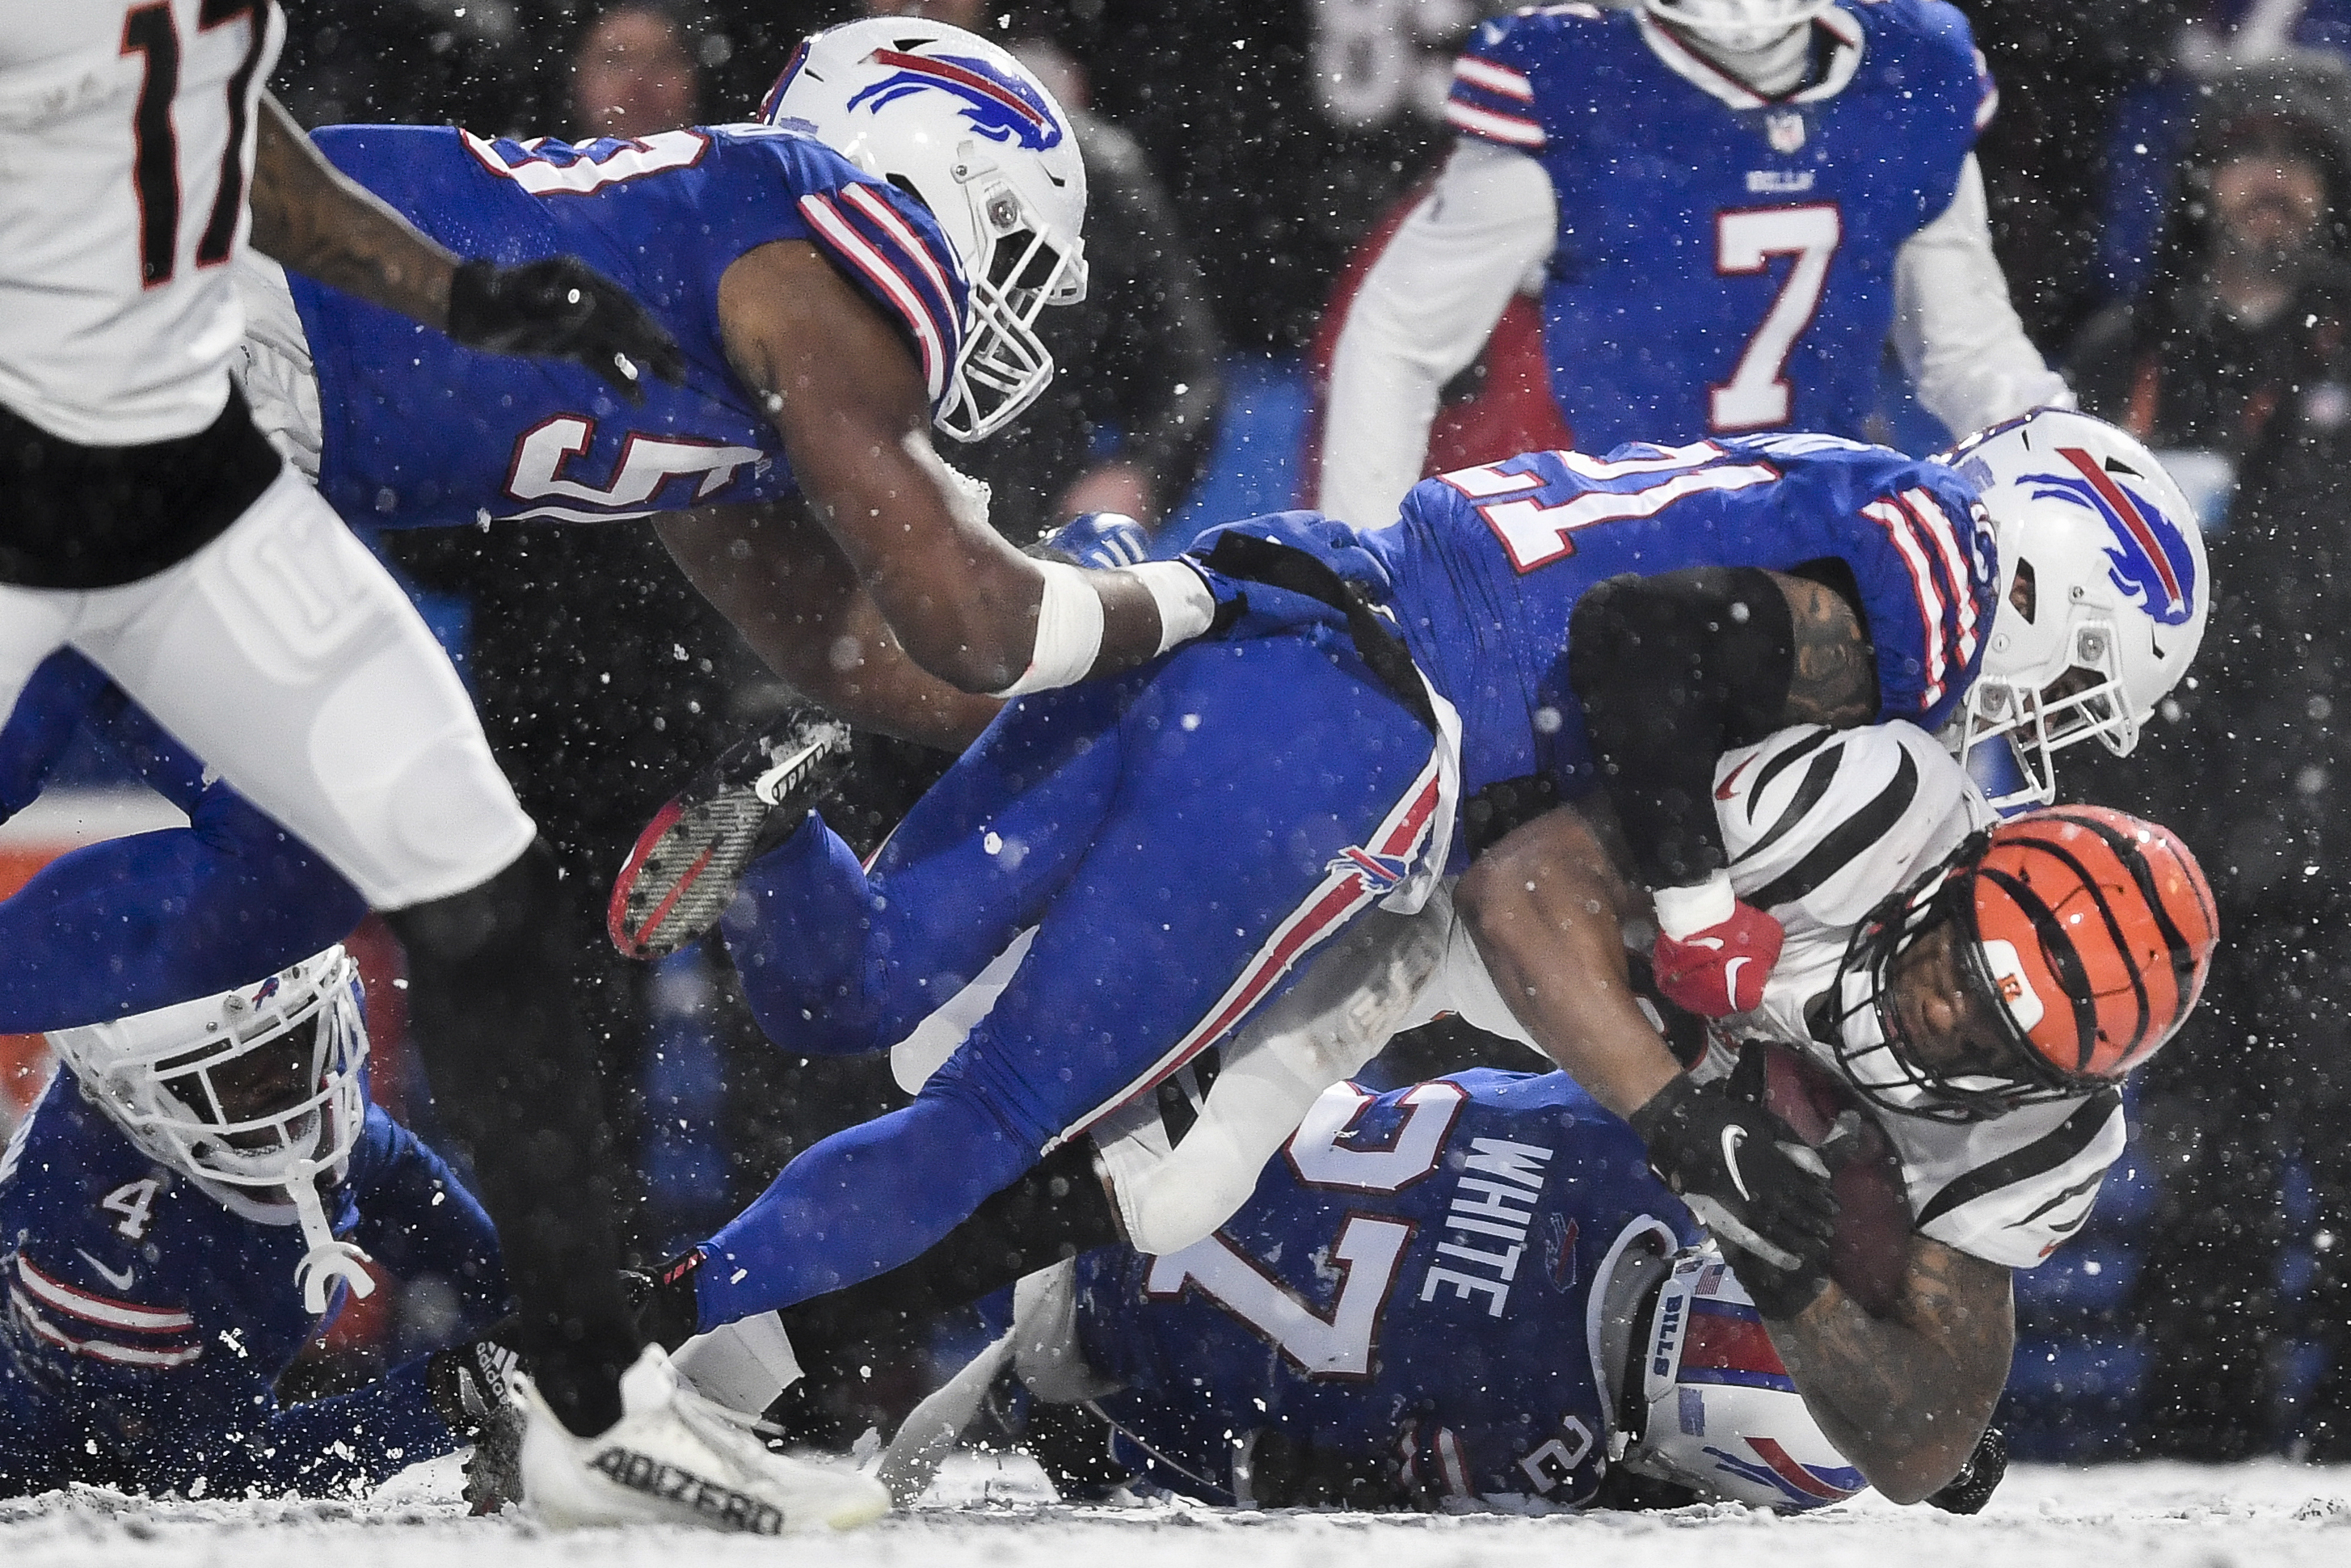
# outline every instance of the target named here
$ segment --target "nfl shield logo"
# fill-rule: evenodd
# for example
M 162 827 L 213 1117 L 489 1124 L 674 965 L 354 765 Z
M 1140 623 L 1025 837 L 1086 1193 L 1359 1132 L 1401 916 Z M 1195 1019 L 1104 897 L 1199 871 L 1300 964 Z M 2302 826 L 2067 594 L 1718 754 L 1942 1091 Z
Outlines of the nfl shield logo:
M 1804 116 L 1799 110 L 1782 110 L 1770 113 L 1766 119 L 1767 136 L 1771 146 L 1775 152 L 1784 154 L 1793 154 L 1804 145 L 1807 136 Z

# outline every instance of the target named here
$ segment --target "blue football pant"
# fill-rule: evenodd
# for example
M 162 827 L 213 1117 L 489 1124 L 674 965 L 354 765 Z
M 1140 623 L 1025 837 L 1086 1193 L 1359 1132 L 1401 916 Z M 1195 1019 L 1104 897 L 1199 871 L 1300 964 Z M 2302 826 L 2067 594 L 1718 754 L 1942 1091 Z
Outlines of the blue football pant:
M 794 1051 L 885 1050 L 1029 926 L 1035 943 L 988 1015 L 906 1108 L 826 1139 L 795 1159 L 754 1205 L 705 1244 L 711 1260 L 696 1276 L 704 1328 L 864 1280 L 919 1255 L 1050 1148 L 1150 1089 L 1286 988 L 1294 965 L 1387 893 L 1426 846 L 1438 797 L 1437 740 L 1364 666 L 1343 636 L 1318 634 L 1194 644 L 1142 672 L 1017 701 L 912 812 L 866 874 L 819 820 L 755 867 L 726 930 L 747 991 L 778 1045 Z

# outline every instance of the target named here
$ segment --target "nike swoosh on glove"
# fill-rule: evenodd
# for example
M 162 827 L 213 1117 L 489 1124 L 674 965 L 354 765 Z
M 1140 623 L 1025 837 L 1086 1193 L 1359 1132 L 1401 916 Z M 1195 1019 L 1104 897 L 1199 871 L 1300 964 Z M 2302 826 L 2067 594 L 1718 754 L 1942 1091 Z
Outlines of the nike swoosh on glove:
M 1826 1165 L 1787 1124 L 1762 1106 L 1763 1051 L 1750 1050 L 1729 1079 L 1702 1085 L 1686 1074 L 1677 1076 L 1626 1119 L 1646 1145 L 1651 1168 L 1725 1244 L 1746 1251 L 1788 1275 L 1791 1282 L 1824 1281 L 1838 1209 Z
M 572 256 L 559 256 L 506 268 L 481 257 L 460 264 L 452 280 L 446 333 L 455 342 L 486 351 L 574 361 L 599 375 L 633 402 L 644 402 L 640 372 L 644 370 L 674 385 L 684 382 L 687 361 L 674 340 L 626 290 Z
M 1665 997 L 1687 1011 L 1710 1019 L 1726 1017 L 1759 1007 L 1784 942 L 1784 929 L 1772 915 L 1730 896 L 1727 878 L 1722 878 L 1719 892 L 1729 904 L 1728 915 L 1694 928 L 1677 929 L 1667 912 L 1670 895 L 1686 890 L 1669 890 L 1658 899 L 1660 930 L 1651 956 L 1656 986 Z

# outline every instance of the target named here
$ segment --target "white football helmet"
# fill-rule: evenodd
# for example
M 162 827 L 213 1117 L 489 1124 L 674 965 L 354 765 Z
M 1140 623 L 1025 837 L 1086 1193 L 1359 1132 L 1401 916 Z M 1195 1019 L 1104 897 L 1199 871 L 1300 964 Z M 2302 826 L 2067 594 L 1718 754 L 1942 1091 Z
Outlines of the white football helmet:
M 964 340 L 936 424 L 957 441 L 977 441 L 1011 421 L 1040 393 L 1053 374 L 1051 358 L 1033 329 L 1045 306 L 1076 303 L 1085 296 L 1087 271 L 1081 240 L 1088 185 L 1074 131 L 1062 110 L 1031 72 L 998 46 L 953 26 L 917 17 L 891 16 L 844 24 L 807 37 L 762 104 L 762 118 L 772 124 L 807 130 L 866 172 L 913 194 L 927 207 L 956 252 L 968 288 Z
M 1753 54 L 1782 41 L 1791 32 L 1834 7 L 1836 0 L 1640 0 L 1645 9 L 1656 18 L 1698 36 L 1727 54 Z
M 1791 1511 L 1808 1511 L 1843 1500 L 1867 1487 L 1866 1479 L 1823 1436 L 1773 1347 L 1751 1301 L 1717 1250 L 1709 1246 L 1681 1249 L 1659 1287 L 1645 1329 L 1635 1337 L 1640 1386 L 1625 1400 L 1634 1428 L 1619 1462 L 1639 1474 L 1693 1487 L 1710 1499 Z
M 144 1155 L 190 1177 L 248 1216 L 284 1207 L 253 1203 L 255 1195 L 283 1193 L 310 1248 L 296 1271 L 309 1312 L 324 1312 L 332 1279 L 341 1276 L 360 1297 L 373 1290 L 358 1248 L 334 1239 L 318 1188 L 320 1176 L 340 1183 L 363 1127 L 366 1100 L 361 1074 L 368 1051 L 359 978 L 351 959 L 339 945 L 251 986 L 116 1020 L 52 1032 L 47 1038 L 82 1088 Z
M 1991 524 L 1999 564 L 1999 599 L 1981 667 L 1949 739 L 1963 758 L 1977 741 L 2005 736 L 2024 775 L 2023 788 L 1993 802 L 2003 810 L 2054 800 L 2053 754 L 2093 736 L 2118 756 L 2134 748 L 2140 727 L 2184 674 L 2201 643 L 2210 600 L 2204 547 L 2193 506 L 2145 445 L 2121 429 L 2075 411 L 2043 407 L 1973 435 L 1940 458 L 1977 487 Z

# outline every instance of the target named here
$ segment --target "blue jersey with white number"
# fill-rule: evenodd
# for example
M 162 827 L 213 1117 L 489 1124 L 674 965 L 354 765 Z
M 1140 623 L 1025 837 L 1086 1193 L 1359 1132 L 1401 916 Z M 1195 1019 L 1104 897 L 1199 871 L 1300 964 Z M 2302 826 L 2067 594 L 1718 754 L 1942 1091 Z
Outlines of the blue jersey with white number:
M 1634 438 L 1790 428 L 1861 435 L 1896 311 L 1894 261 L 1899 246 L 1947 208 L 1994 96 L 1961 14 L 1939 0 L 1846 0 L 1815 22 L 1817 81 L 1783 99 L 1767 100 L 1723 75 L 1642 14 L 1570 4 L 1526 10 L 1483 24 L 1458 64 L 1447 118 L 1458 132 L 1531 154 L 1544 165 L 1558 198 L 1559 233 L 1542 302 L 1552 392 L 1579 446 L 1596 452 Z
M 1818 435 L 1725 438 L 1671 448 L 1633 444 L 1597 458 L 1580 452 L 1538 452 L 1423 481 L 1408 494 L 1396 524 L 1353 536 L 1387 569 L 1387 602 L 1422 671 L 1463 716 L 1464 799 L 1496 781 L 1545 773 L 1567 799 L 1595 788 L 1595 766 L 1567 657 L 1569 617 L 1584 591 L 1617 574 L 1652 575 L 1700 566 L 1785 570 L 1832 559 L 1850 569 L 1876 655 L 1881 719 L 1907 718 L 1931 731 L 1947 721 L 1978 670 L 1997 594 L 1994 546 L 1974 487 L 1952 469 L 1889 450 Z
M 784 240 L 810 242 L 900 329 L 938 403 L 958 352 L 966 286 L 953 250 L 923 205 L 805 134 L 756 124 L 678 130 L 629 141 L 488 141 L 453 128 L 359 126 L 323 129 L 315 139 L 325 156 L 455 252 L 511 264 L 568 252 L 626 287 L 678 340 L 689 362 L 684 386 L 643 378 L 644 404 L 632 407 L 594 374 L 571 363 L 472 351 L 402 317 L 296 276 L 290 281 L 317 370 L 324 421 L 320 489 L 346 517 L 390 526 L 444 525 L 511 517 L 592 521 L 789 495 L 792 480 L 772 418 L 732 371 L 718 332 L 717 287 L 729 264 L 759 245 Z
M 1225 1501 L 1232 1439 L 1269 1427 L 1328 1455 L 1369 1464 L 1395 1459 L 1405 1485 L 1424 1497 L 1531 1495 L 1568 1503 L 1590 1495 L 1604 1467 L 1612 1422 L 1594 1365 L 1589 1308 L 1610 1249 L 1630 1224 L 1655 1216 L 1688 1246 L 1700 1235 L 1687 1211 L 1649 1172 L 1638 1138 L 1562 1072 L 1534 1076 L 1478 1070 L 1377 1095 L 1344 1083 L 1326 1093 L 1261 1178 L 1249 1203 L 1217 1234 L 1184 1252 L 1154 1258 L 1112 1249 L 1080 1260 L 1079 1338 L 1088 1364 L 1129 1386 L 1099 1403 L 1117 1427 L 1161 1457 L 1149 1473 L 1173 1489 Z
M 421 1364 L 407 1368 L 355 1395 L 278 1411 L 271 1389 L 306 1342 L 324 1331 L 346 1302 L 339 1283 L 324 1319 L 308 1313 L 294 1275 L 306 1247 L 289 1207 L 239 1213 L 185 1176 L 151 1162 L 61 1070 L 0 1157 L 0 1270 L 6 1303 L 0 1319 L 0 1496 L 83 1480 L 140 1490 L 184 1489 L 204 1477 L 208 1492 L 323 1489 L 379 1479 L 455 1443 L 424 1398 Z M 489 1220 L 436 1155 L 371 1103 L 345 1181 L 329 1197 L 329 1221 L 394 1278 L 437 1274 L 456 1290 L 459 1326 L 478 1329 L 495 1318 L 506 1294 Z

